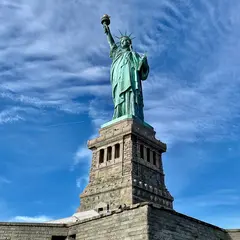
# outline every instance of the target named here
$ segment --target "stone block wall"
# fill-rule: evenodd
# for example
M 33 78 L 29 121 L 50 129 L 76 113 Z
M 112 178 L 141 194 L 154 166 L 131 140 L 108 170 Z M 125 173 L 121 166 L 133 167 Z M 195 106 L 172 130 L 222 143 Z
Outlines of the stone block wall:
M 76 240 L 91 240 L 95 239 L 106 240 L 114 239 L 118 240 L 122 239 L 127 240 L 147 239 L 148 240 L 240 240 L 239 236 L 240 231 L 233 231 L 229 232 L 216 226 L 207 223 L 176 212 L 170 209 L 166 209 L 147 203 L 142 203 L 133 205 L 127 209 L 122 211 L 115 211 L 108 215 L 106 214 L 99 217 L 95 217 L 89 220 L 80 222 L 71 226 L 69 232 L 71 234 L 76 234 Z
M 76 239 L 79 240 L 96 240 L 94 239 L 103 240 L 147 240 L 148 238 L 147 213 L 148 207 L 147 205 L 145 206 L 122 211 L 118 209 L 109 215 L 103 215 L 99 217 L 95 217 L 89 220 L 80 222 L 71 226 L 70 227 L 69 234 L 76 234 Z
M 178 240 L 229 240 L 231 239 L 226 231 L 218 227 L 187 216 L 171 210 L 156 208 L 150 206 L 148 214 L 149 234 L 149 240 L 173 240 L 171 239 Z
M 81 207 L 80 205 L 81 210 L 86 210 L 93 209 L 98 210 L 99 204 L 103 203 L 105 204 L 109 204 L 109 205 L 111 209 L 115 209 L 119 207 L 121 203 L 125 203 L 127 205 L 131 204 L 130 200 L 132 200 L 127 196 L 131 196 L 132 190 L 131 186 L 125 186 L 121 187 L 112 188 L 110 184 L 106 183 L 106 184 L 100 191 L 99 189 L 97 194 L 89 195 L 85 197 L 83 203 L 81 203 Z M 95 186 L 91 187 L 94 188 L 94 187 Z
M 240 240 L 240 229 L 234 229 L 230 230 L 227 230 L 228 233 L 231 240 Z M 239 221 L 239 225 L 240 227 L 240 223 Z
M 131 135 L 127 134 L 124 132 L 130 127 L 125 123 L 115 128 L 112 127 L 104 129 L 100 129 L 100 135 L 99 137 L 88 142 L 88 147 L 92 150 L 93 154 L 92 163 L 90 173 L 90 179 L 89 183 L 82 194 L 80 196 L 81 200 L 81 204 L 78 211 L 85 211 L 91 209 L 96 209 L 100 203 L 108 204 L 111 209 L 117 208 L 121 205 L 126 204 L 128 205 L 132 203 L 132 183 L 131 179 L 132 163 L 131 165 L 132 148 Z M 119 145 L 119 152 L 116 157 L 116 145 Z M 108 149 L 111 148 L 111 157 L 108 159 Z M 103 155 L 101 158 L 101 151 L 103 151 Z
M 0 240 L 51 240 L 53 235 L 54 236 L 65 236 L 67 237 L 68 232 L 68 228 L 66 225 L 60 224 L 40 224 L 28 223 L 0 223 Z

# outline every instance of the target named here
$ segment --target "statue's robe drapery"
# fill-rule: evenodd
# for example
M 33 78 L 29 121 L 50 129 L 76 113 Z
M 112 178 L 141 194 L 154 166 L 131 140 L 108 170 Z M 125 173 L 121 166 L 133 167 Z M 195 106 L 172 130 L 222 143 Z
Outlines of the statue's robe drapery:
M 110 56 L 112 59 L 111 71 L 110 78 L 112 86 L 112 93 L 114 105 L 114 110 L 113 119 L 126 115 L 132 115 L 144 121 L 143 108 L 144 104 L 143 103 L 142 87 L 141 80 L 146 80 L 148 76 L 149 70 L 147 59 L 142 57 L 138 54 L 132 51 L 125 51 L 120 47 L 114 45 L 111 49 Z

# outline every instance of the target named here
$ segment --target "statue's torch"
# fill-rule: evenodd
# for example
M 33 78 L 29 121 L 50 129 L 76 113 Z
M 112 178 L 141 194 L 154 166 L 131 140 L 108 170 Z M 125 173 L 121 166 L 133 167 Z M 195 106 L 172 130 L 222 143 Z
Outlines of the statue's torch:
M 105 29 L 108 29 L 108 25 L 110 25 L 110 16 L 106 14 L 105 13 L 101 19 L 101 23 Z

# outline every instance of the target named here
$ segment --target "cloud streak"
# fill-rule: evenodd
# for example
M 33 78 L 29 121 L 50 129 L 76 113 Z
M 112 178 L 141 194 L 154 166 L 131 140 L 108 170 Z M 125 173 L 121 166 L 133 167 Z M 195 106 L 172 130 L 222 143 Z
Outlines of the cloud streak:
M 34 217 L 28 216 L 16 216 L 10 219 L 9 221 L 12 222 L 21 222 L 36 223 L 48 222 L 48 221 L 52 220 L 52 218 L 48 216 L 42 215 L 38 216 L 32 216 Z
M 3 176 L 0 176 L 0 185 L 1 183 L 4 184 L 10 184 L 11 182 L 11 181 Z
M 239 211 L 238 207 L 239 203 L 239 190 L 235 189 L 220 189 L 206 194 L 196 195 L 192 197 L 188 197 L 177 199 L 175 201 L 175 206 L 176 210 L 191 216 L 200 218 L 202 220 L 224 228 L 239 228 L 239 223 L 237 222 L 239 219 Z
M 13 107 L 14 108 L 7 109 L 0 112 L 0 124 L 12 123 L 15 122 L 20 121 L 25 119 L 21 116 L 20 116 L 18 112 L 20 109 Z

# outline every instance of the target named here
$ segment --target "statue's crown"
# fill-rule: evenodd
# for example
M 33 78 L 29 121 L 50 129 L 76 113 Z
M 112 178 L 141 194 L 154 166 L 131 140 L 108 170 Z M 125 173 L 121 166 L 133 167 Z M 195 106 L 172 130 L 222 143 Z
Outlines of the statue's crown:
M 125 34 L 121 34 L 123 33 L 119 30 L 119 31 L 121 35 L 119 36 L 120 37 L 116 36 L 120 41 L 124 38 L 126 38 L 130 40 L 131 43 L 132 41 L 135 37 L 131 37 L 132 33 L 128 35 L 126 31 Z

